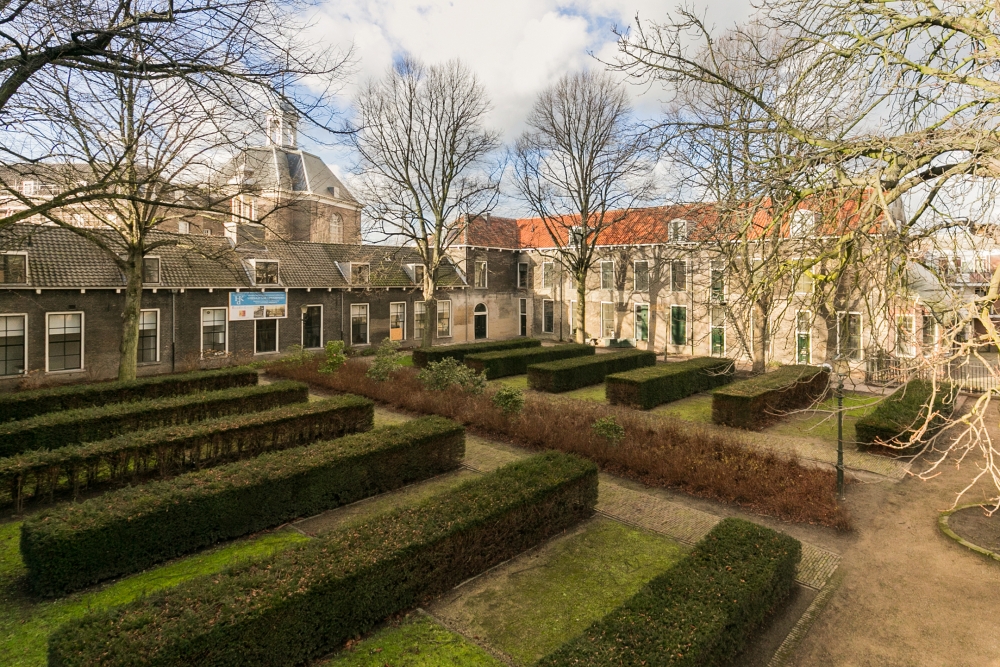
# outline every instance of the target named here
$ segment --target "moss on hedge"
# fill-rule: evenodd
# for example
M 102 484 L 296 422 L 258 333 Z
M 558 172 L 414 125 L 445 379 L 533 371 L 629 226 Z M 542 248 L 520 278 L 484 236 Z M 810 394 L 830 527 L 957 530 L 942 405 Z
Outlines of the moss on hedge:
M 625 350 L 619 352 L 572 358 L 527 366 L 528 385 L 534 390 L 559 393 L 604 382 L 606 376 L 612 373 L 618 373 L 656 364 L 655 352 L 642 350 Z
M 735 363 L 729 358 L 699 357 L 685 361 L 668 363 L 611 375 L 606 378 L 606 393 L 609 403 L 648 410 L 661 404 L 676 401 L 696 393 L 709 390 L 731 382 L 735 369 Z
M 581 344 L 565 344 L 555 346 L 518 349 L 466 355 L 465 364 L 477 371 L 485 373 L 488 380 L 506 376 L 525 374 L 529 365 L 537 364 L 565 359 L 594 355 L 596 350 L 593 346 Z

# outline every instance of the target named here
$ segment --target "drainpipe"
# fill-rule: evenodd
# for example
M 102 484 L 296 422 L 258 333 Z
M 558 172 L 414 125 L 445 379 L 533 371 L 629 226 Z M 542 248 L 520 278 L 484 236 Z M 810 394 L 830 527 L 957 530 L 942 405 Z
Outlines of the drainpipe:
M 171 291 L 171 372 L 174 373 L 176 368 L 176 315 L 176 288 Z
M 694 324 L 695 316 L 694 309 L 695 305 L 694 292 L 695 288 L 693 278 L 694 277 L 693 264 L 689 256 L 689 261 L 686 263 L 689 270 L 688 284 L 690 285 L 690 304 L 688 330 L 688 334 L 690 339 L 691 355 L 693 358 L 695 355 Z M 709 275 L 710 279 L 710 302 L 711 300 L 711 263 Z M 712 307 L 709 305 L 709 314 Z
M 345 335 L 344 320 L 344 293 L 342 289 L 340 292 L 340 300 L 341 320 L 340 339 L 346 343 Z

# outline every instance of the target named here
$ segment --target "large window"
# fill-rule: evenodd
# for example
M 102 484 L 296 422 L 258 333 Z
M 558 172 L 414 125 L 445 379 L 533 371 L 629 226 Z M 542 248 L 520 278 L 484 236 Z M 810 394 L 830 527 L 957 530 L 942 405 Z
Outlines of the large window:
M 302 347 L 308 349 L 315 349 L 323 347 L 322 334 L 322 305 L 311 305 L 305 307 L 302 318 Z
M 725 277 L 724 262 L 716 260 L 711 262 L 710 269 L 710 296 L 712 301 L 721 302 L 725 302 Z
M 670 329 L 671 344 L 676 346 L 685 345 L 687 342 L 687 306 L 671 306 L 671 331 Z
M 452 319 L 451 315 L 452 311 L 452 302 L 448 300 L 437 302 L 437 335 L 440 338 L 452 336 Z
M 933 351 L 937 344 L 938 340 L 938 329 L 937 322 L 929 312 L 924 312 L 922 319 L 922 327 L 921 331 L 922 337 L 922 342 L 925 352 L 929 352 Z
M 614 289 L 614 261 L 600 261 L 601 289 Z
M 47 370 L 52 372 L 83 369 L 83 313 L 75 313 L 50 313 L 47 317 Z
M 227 310 L 223 308 L 203 308 L 202 313 L 202 357 L 211 357 L 224 355 L 227 350 Z
M 397 341 L 402 341 L 406 339 L 406 302 L 392 302 L 390 305 L 390 311 L 389 326 L 390 340 Z
M 601 338 L 615 338 L 615 304 L 611 302 L 601 302 Z
M 487 262 L 484 260 L 476 260 L 474 264 L 474 287 L 477 288 L 483 289 L 487 288 Z
M 809 311 L 798 311 L 796 314 L 796 363 L 801 364 L 811 364 L 811 347 L 812 313 Z
M 0 375 L 16 375 L 24 372 L 26 355 L 26 315 L 0 315 Z
M 279 283 L 278 261 L 270 261 L 256 260 L 254 264 L 255 268 L 255 285 L 275 285 Z
M 803 209 L 794 212 L 790 226 L 790 236 L 793 238 L 802 238 L 811 235 L 816 231 L 817 223 L 817 218 L 815 213 Z
M 807 295 L 812 294 L 815 288 L 814 267 L 809 260 L 803 260 L 801 267 L 801 272 L 796 281 L 795 290 L 796 294 Z
M 137 363 L 154 363 L 159 361 L 159 311 L 154 309 L 152 310 L 142 310 L 140 313 L 138 353 Z
M 555 266 L 554 262 L 542 262 L 542 277 L 541 284 L 542 288 L 550 288 L 554 286 L 555 282 Z
M 913 357 L 916 353 L 915 318 L 914 314 L 899 314 L 896 319 L 896 355 L 904 357 Z
M 861 313 L 853 312 L 839 312 L 838 317 L 838 353 L 843 355 L 852 360 L 860 360 L 862 356 L 862 328 Z
M 522 263 L 518 263 L 517 286 L 519 288 L 527 288 L 529 285 L 528 279 L 529 275 L 529 267 L 528 263 L 520 262 Z
M 343 235 L 343 216 L 339 213 L 334 212 L 331 216 L 329 228 L 329 243 L 339 244 L 344 242 Z
M 27 257 L 23 254 L 0 254 L 0 284 L 22 284 L 27 282 Z
M 640 292 L 646 292 L 649 288 L 649 265 L 648 261 L 634 261 L 634 290 Z
M 427 321 L 426 312 L 426 304 L 422 301 L 414 302 L 414 336 L 416 341 L 422 341 L 423 339 Z
M 550 300 L 543 300 L 542 327 L 543 333 L 554 333 L 554 301 Z
M 352 304 L 350 309 L 351 319 L 351 345 L 367 345 L 369 342 L 369 308 L 368 304 Z
M 675 260 L 670 263 L 671 290 L 675 292 L 686 292 L 687 266 L 686 261 L 682 260 Z
M 710 336 L 711 356 L 724 356 L 726 348 L 725 335 L 726 316 L 725 307 L 714 305 L 711 308 Z
M 260 354 L 277 352 L 278 348 L 278 336 L 277 325 L 278 323 L 276 319 L 260 319 L 254 321 L 255 327 L 255 353 Z
M 257 221 L 256 203 L 255 198 L 251 195 L 240 195 L 235 197 L 231 200 L 232 222 L 239 224 L 245 224 Z
M 150 284 L 159 284 L 161 281 L 160 266 L 160 259 L 157 257 L 145 257 L 142 261 L 143 283 Z
M 649 341 L 649 304 L 634 304 L 634 336 L 637 341 Z

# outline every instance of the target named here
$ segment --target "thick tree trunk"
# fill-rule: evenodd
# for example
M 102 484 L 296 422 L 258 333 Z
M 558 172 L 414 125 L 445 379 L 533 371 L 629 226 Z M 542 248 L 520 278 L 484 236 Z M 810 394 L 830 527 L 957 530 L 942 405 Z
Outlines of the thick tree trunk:
M 766 369 L 766 355 L 769 343 L 768 311 L 759 300 L 754 302 L 753 341 L 753 356 L 752 373 L 763 373 Z
M 420 346 L 427 348 L 432 347 L 437 328 L 436 287 L 436 283 L 428 278 L 425 282 L 423 293 L 425 310 L 425 325 Z
M 576 278 L 577 306 L 575 316 L 576 332 L 574 338 L 575 342 L 580 343 L 586 342 L 586 330 L 585 326 L 586 320 L 586 274 L 581 275 L 577 274 Z
M 142 292 L 142 257 L 138 250 L 131 251 L 126 261 L 125 275 L 126 281 L 125 300 L 122 312 L 122 331 L 119 362 L 118 380 L 132 380 L 136 378 L 140 316 Z

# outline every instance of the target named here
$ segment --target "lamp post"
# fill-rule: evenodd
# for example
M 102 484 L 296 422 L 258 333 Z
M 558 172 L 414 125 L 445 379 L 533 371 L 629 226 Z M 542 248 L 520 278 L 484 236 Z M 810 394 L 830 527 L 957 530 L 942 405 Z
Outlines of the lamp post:
M 844 482 L 844 466 L 843 411 L 843 394 L 844 378 L 850 371 L 847 359 L 842 355 L 838 354 L 833 361 L 833 369 L 837 377 L 837 383 L 835 391 L 837 402 L 837 492 L 839 501 L 845 501 Z

